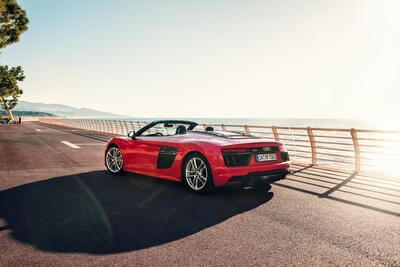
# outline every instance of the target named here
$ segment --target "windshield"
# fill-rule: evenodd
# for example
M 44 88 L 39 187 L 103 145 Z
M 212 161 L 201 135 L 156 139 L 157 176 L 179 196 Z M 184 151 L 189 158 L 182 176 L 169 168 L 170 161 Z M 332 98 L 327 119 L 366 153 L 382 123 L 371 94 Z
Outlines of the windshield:
M 159 122 L 150 127 L 150 128 L 146 129 L 142 132 L 141 132 L 139 136 L 172 136 L 178 134 L 182 134 L 186 133 L 187 130 L 190 129 L 191 124 L 190 123 L 180 122 Z

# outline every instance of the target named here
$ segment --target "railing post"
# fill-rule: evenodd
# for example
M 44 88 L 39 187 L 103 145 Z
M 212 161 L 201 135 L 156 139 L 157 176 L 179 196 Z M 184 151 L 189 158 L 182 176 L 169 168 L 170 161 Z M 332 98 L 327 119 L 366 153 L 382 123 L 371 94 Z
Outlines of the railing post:
M 115 121 L 111 120 L 110 121 L 110 131 L 113 135 L 114 134 L 114 130 L 115 126 L 113 122 Z
M 110 128 L 110 133 L 114 134 L 114 129 L 113 120 L 109 120 Z
M 104 123 L 104 127 L 103 132 L 107 133 L 108 131 L 109 126 L 108 125 L 108 120 L 104 120 L 103 123 Z
M 107 132 L 110 133 L 112 132 L 112 127 L 111 120 L 107 120 Z
M 244 125 L 244 129 L 246 134 L 250 134 L 250 131 L 248 125 Z
M 122 121 L 119 121 L 119 125 L 121 129 L 121 135 L 123 135 L 124 134 L 123 123 Z
M 357 131 L 353 128 L 351 128 L 350 131 L 353 143 L 355 155 L 355 166 L 354 171 L 359 172 L 361 168 L 360 153 L 360 147 L 358 138 L 357 133 Z
M 110 120 L 107 120 L 107 133 L 113 132 L 112 131 L 112 125 Z
M 113 119 L 115 132 L 113 130 L 113 134 L 118 135 L 118 129 L 117 122 L 114 120 Z
M 119 135 L 120 133 L 121 125 L 120 121 L 115 121 L 116 126 L 117 128 L 117 132 L 115 133 Z
M 280 136 L 279 138 L 278 128 L 277 130 L 276 126 L 272 126 L 272 130 L 274 137 L 274 138 L 276 142 L 280 142 Z
M 119 121 L 115 120 L 114 121 L 116 129 L 116 134 L 119 135 L 120 133 L 120 127 L 119 123 L 120 125 Z
M 99 131 L 98 129 L 99 127 L 99 123 L 98 125 L 99 121 L 97 120 L 92 121 L 94 122 L 94 131 Z
M 126 128 L 126 133 L 124 134 L 128 134 L 129 131 L 127 121 L 124 120 L 123 123 L 124 121 L 125 130 Z
M 311 128 L 309 127 L 307 127 L 307 132 L 308 134 L 311 147 L 311 151 L 312 155 L 311 160 L 312 158 L 312 165 L 315 165 L 317 161 L 317 157 L 316 144 L 313 132 Z
M 121 129 L 121 135 L 123 135 L 124 134 L 123 123 L 122 121 L 119 121 L 119 125 Z
M 101 120 L 97 120 L 97 131 L 100 132 L 101 132 L 102 127 Z

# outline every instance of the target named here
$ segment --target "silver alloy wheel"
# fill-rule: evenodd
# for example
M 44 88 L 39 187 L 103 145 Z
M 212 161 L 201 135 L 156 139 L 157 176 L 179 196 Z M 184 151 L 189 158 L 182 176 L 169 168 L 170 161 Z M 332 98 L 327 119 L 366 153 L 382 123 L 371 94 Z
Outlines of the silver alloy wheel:
M 208 172 L 207 167 L 205 163 L 201 158 L 197 157 L 193 157 L 187 162 L 185 172 L 185 177 L 188 184 L 192 189 L 198 191 L 202 189 L 206 185 L 208 177 Z
M 119 172 L 122 168 L 123 163 L 122 156 L 121 152 L 120 151 L 117 147 L 113 147 L 109 149 L 106 155 L 106 163 L 108 168 L 111 172 L 115 173 Z

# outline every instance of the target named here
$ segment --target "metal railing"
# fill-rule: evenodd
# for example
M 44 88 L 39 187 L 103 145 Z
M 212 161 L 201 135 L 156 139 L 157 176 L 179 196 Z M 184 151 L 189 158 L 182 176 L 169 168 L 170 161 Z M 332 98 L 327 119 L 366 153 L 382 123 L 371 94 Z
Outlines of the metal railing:
M 207 124 L 200 124 L 197 128 L 204 130 L 206 127 L 211 126 L 218 130 L 235 131 L 262 137 L 268 140 L 282 142 L 287 149 L 292 160 L 314 165 L 333 165 L 340 168 L 351 169 L 355 171 L 375 169 L 400 170 L 398 162 L 400 158 L 400 131 L 365 130 L 357 129 L 323 128 L 299 127 L 288 127 L 253 125 L 208 124 Z M 130 131 L 139 129 L 149 122 L 143 121 L 109 120 L 63 119 L 55 118 L 41 118 L 41 122 L 112 134 L 117 135 L 125 135 Z
M 21 116 L 21 120 L 22 122 L 27 121 L 25 122 L 32 121 L 39 121 L 40 119 L 40 117 L 35 117 L 25 116 Z

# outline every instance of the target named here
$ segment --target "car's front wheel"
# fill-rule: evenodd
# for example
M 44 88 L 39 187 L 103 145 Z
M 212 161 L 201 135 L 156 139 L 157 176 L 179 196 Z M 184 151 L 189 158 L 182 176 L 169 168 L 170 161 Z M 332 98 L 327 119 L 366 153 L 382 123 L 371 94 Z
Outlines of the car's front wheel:
M 123 161 L 122 154 L 118 147 L 114 146 L 112 146 L 107 150 L 106 155 L 105 161 L 107 169 L 112 173 L 114 174 L 118 174 L 122 172 L 123 170 Z
M 206 193 L 211 191 L 215 189 L 213 181 L 211 169 L 206 158 L 202 155 L 198 153 L 194 153 L 187 158 L 184 163 L 183 174 L 183 179 L 188 188 L 192 191 L 196 193 Z

